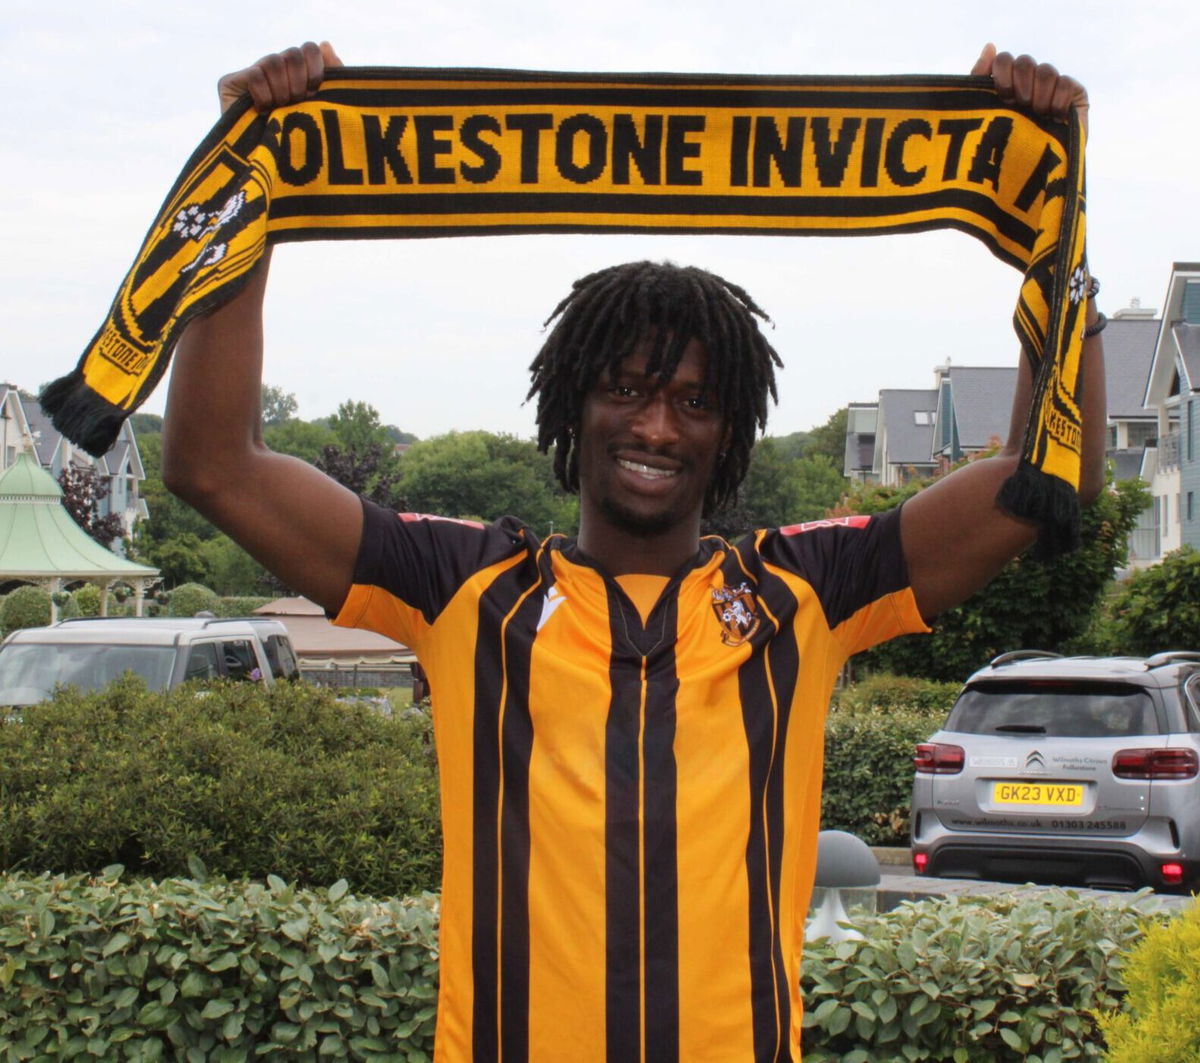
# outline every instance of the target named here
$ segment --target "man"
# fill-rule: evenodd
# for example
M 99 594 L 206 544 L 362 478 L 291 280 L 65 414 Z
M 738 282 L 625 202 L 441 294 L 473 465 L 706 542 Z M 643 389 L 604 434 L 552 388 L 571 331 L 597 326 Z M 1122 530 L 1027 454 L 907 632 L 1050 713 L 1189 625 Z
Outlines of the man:
M 445 860 L 437 1053 L 440 1060 L 780 1060 L 800 1057 L 799 962 L 819 817 L 824 705 L 843 660 L 877 642 L 912 630 L 977 589 L 1034 539 L 1035 529 L 997 509 L 994 496 L 1014 466 L 1032 385 L 1023 358 L 1009 442 L 1000 454 L 956 471 L 888 515 L 752 533 L 735 543 L 700 536 L 701 516 L 736 491 L 765 418 L 778 360 L 756 325 L 762 313 L 745 291 L 704 271 L 637 262 L 584 277 L 554 312 L 555 327 L 532 367 L 541 446 L 554 445 L 558 477 L 581 495 L 580 535 L 539 541 L 514 519 L 491 525 L 388 513 L 361 500 L 305 463 L 265 450 L 258 430 L 265 263 L 238 297 L 188 328 L 177 353 L 165 424 L 164 480 L 291 586 L 336 613 L 338 623 L 372 627 L 414 646 L 430 679 L 442 782 Z M 309 44 L 262 60 L 220 82 L 225 106 L 247 91 L 262 110 L 304 98 L 338 60 L 330 46 Z M 999 55 L 989 45 L 972 72 L 992 75 L 1001 94 L 1049 114 L 1087 105 L 1081 86 L 1030 59 Z M 1099 342 L 1086 343 L 1084 497 L 1095 496 L 1103 480 L 1104 387 Z

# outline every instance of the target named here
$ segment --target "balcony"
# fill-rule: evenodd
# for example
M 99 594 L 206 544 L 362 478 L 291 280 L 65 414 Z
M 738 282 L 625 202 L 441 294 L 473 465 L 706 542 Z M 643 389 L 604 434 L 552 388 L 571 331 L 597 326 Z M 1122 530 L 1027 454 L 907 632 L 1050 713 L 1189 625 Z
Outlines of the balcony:
M 1178 467 L 1180 462 L 1180 438 L 1178 433 L 1172 433 L 1160 438 L 1157 445 L 1157 463 L 1159 471 L 1166 471 Z

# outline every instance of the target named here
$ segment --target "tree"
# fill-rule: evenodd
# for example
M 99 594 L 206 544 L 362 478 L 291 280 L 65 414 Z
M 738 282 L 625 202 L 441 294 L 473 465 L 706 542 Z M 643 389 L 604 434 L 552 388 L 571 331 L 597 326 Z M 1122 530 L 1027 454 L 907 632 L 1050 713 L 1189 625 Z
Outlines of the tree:
M 294 394 L 285 392 L 280 388 L 263 383 L 261 391 L 262 424 L 264 428 L 285 423 L 293 419 L 298 409 L 298 403 Z
M 109 496 L 110 485 L 99 473 L 94 465 L 78 466 L 67 464 L 59 475 L 58 481 L 62 489 L 64 506 L 76 524 L 94 540 L 107 548 L 115 541 L 125 535 L 125 524 L 117 513 L 99 516 L 99 503 Z
M 759 442 L 752 453 L 750 468 L 733 505 L 725 507 L 705 521 L 704 532 L 731 538 L 755 528 L 775 527 L 823 517 L 830 508 L 837 505 L 849 486 L 839 470 L 823 454 L 794 458 L 786 456 L 790 446 L 772 437 L 766 437 Z
M 846 406 L 837 411 L 822 425 L 813 429 L 809 434 L 809 439 L 802 454 L 806 457 L 825 456 L 835 468 L 841 469 L 844 465 L 848 411 Z
M 555 531 L 572 534 L 578 525 L 578 502 L 559 488 L 554 477 L 551 457 L 539 452 L 534 442 L 503 434 L 471 431 L 455 432 L 411 445 L 401 461 L 402 480 L 399 485 L 407 507 L 412 510 L 489 521 L 507 514 L 517 515 L 540 534 Z
M 1173 649 L 1194 649 L 1200 645 L 1200 553 L 1189 546 L 1166 555 L 1160 563 L 1134 573 L 1109 603 L 1109 612 L 1113 652 L 1147 655 Z
M 905 636 L 876 648 L 855 659 L 870 671 L 883 670 L 942 681 L 960 681 L 1000 652 L 1030 647 L 1058 652 L 1067 648 L 1088 629 L 1115 571 L 1127 562 L 1129 536 L 1148 500 L 1143 483 L 1135 480 L 1112 485 L 1083 513 L 1081 545 L 1075 551 L 1049 560 L 1038 560 L 1036 548 L 1011 561 L 991 583 L 963 603 L 937 617 L 929 636 Z M 893 506 L 922 486 L 915 482 L 900 489 L 859 488 L 847 505 L 852 512 L 876 512 Z
M 335 443 L 335 437 L 328 427 L 322 423 L 297 420 L 289 420 L 264 427 L 264 442 L 271 450 L 296 457 L 313 464 L 319 459 L 325 446 Z

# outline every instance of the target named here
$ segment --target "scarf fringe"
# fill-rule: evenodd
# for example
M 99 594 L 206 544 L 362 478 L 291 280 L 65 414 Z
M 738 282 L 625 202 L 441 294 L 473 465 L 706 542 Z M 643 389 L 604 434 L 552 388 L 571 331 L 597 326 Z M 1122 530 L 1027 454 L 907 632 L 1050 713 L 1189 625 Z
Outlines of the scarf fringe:
M 1049 560 L 1075 549 L 1079 545 L 1081 536 L 1081 518 L 1079 501 L 1075 489 L 1063 479 L 1041 471 L 1026 461 L 1021 461 L 1017 469 L 1003 484 L 997 496 L 997 504 L 1013 517 L 1039 522 L 1039 535 L 1035 556 L 1040 560 Z
M 100 457 L 112 447 L 129 412 L 108 402 L 87 384 L 81 371 L 76 369 L 46 385 L 39 397 L 39 402 L 56 429 L 94 457 Z

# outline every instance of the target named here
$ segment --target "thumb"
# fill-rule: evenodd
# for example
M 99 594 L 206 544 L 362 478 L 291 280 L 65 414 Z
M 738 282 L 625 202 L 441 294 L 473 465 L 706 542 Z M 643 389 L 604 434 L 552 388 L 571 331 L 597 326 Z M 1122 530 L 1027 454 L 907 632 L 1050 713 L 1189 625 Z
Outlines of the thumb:
M 327 41 L 322 41 L 319 46 L 324 63 L 327 68 L 341 67 L 345 65 L 335 51 L 332 45 Z
M 994 62 L 997 52 L 996 46 L 989 41 L 983 48 L 970 73 L 975 76 L 987 76 L 991 74 Z

